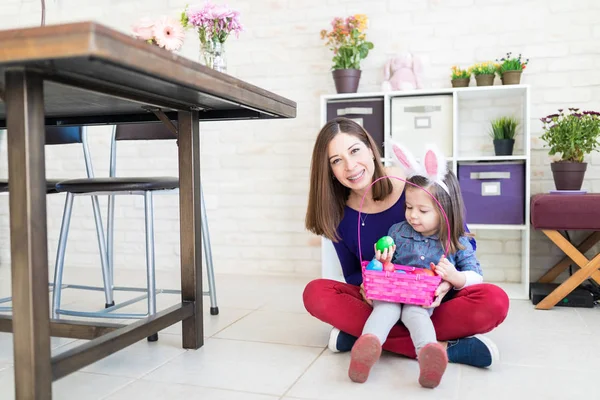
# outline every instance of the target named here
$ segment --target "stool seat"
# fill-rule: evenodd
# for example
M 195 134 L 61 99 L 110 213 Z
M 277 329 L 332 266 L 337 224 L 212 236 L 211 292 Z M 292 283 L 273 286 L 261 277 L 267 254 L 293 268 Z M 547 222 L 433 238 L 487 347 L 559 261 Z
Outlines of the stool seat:
M 600 194 L 535 194 L 531 200 L 531 223 L 534 229 L 560 230 L 600 230 Z
M 172 190 L 179 188 L 179 179 L 176 177 L 106 177 L 104 178 L 93 178 L 73 179 L 59 182 L 56 186 L 56 189 L 59 193 L 64 192 L 79 194 L 83 193 L 104 192 L 118 192 L 141 191 Z
M 55 179 L 51 179 L 46 181 L 46 191 L 48 194 L 57 193 L 56 188 L 56 184 L 62 181 L 63 180 Z M 9 190 L 9 185 L 7 180 L 0 180 L 0 193 L 7 193 Z

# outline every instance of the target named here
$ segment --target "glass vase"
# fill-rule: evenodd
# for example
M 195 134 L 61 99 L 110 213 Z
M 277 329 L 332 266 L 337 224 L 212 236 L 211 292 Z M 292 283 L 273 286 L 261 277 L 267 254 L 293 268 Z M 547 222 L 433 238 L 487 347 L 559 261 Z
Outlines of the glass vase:
M 201 42 L 200 44 L 199 61 L 201 64 L 206 66 L 210 68 L 213 68 L 213 61 L 212 59 L 213 55 L 212 46 L 210 41 L 207 41 L 203 43 Z
M 224 43 L 218 42 L 212 42 L 212 68 L 215 70 L 223 73 L 227 73 L 227 65 L 226 54 L 225 50 Z

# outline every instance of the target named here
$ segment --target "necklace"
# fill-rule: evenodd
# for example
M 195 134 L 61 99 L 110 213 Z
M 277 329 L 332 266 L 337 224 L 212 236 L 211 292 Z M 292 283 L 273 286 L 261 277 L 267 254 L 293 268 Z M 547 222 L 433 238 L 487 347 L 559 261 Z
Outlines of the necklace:
M 363 214 L 361 214 L 360 220 L 361 218 L 361 224 L 364 228 L 365 225 L 365 222 L 368 216 L 368 214 Z M 364 219 L 363 216 L 363 215 L 364 215 Z

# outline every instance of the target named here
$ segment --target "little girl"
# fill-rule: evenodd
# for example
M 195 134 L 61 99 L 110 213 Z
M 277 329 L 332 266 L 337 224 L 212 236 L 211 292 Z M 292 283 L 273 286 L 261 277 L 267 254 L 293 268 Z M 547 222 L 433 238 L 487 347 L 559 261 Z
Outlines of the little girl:
M 445 281 L 457 290 L 483 281 L 481 269 L 472 246 L 465 232 L 463 212 L 464 207 L 460 188 L 455 174 L 447 169 L 446 161 L 438 152 L 430 148 L 426 152 L 423 165 L 419 164 L 409 152 L 394 143 L 393 152 L 406 171 L 409 183 L 405 185 L 406 206 L 405 221 L 393 225 L 387 234 L 394 239 L 395 245 L 382 253 L 376 250 L 375 258 L 384 264 L 390 262 L 397 264 L 431 269 Z M 419 383 L 425 388 L 433 388 L 438 386 L 448 364 L 446 349 L 436 341 L 436 333 L 430 317 L 441 299 L 437 297 L 430 307 L 373 300 L 373 310 L 364 327 L 362 334 L 352 348 L 349 376 L 352 381 L 362 383 L 367 380 L 370 370 L 380 357 L 383 344 L 393 326 L 400 320 L 406 327 L 414 344 L 420 369 Z M 437 204 L 428 193 L 420 188 L 427 190 L 441 205 L 448 218 L 450 230 L 450 242 L 448 245 L 448 225 Z M 448 258 L 444 257 L 444 249 L 448 247 Z

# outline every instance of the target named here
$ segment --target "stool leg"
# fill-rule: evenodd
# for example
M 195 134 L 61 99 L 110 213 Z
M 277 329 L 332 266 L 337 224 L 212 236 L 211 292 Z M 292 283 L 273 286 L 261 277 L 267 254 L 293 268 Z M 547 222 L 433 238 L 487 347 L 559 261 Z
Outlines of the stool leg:
M 153 316 L 156 312 L 156 293 L 155 270 L 155 257 L 154 234 L 153 207 L 153 199 L 151 190 L 150 191 L 145 192 L 145 215 L 146 237 L 146 252 L 147 274 L 148 307 L 148 314 Z M 158 332 L 148 337 L 148 341 L 158 341 Z
M 109 195 L 108 200 L 107 230 L 107 259 L 109 275 L 109 289 L 114 296 L 114 215 L 115 195 Z
M 218 315 L 219 312 L 217 303 L 216 290 L 213 262 L 211 248 L 209 232 L 202 187 L 200 187 L 201 215 L 202 240 L 207 270 L 207 274 L 211 307 L 210 310 L 211 315 Z
M 106 243 L 98 198 L 94 194 L 91 198 L 94 214 L 98 242 L 99 246 L 103 279 L 105 296 L 105 307 L 114 306 L 114 302 L 112 288 L 110 284 L 110 274 L 108 262 Z
M 54 272 L 52 300 L 52 319 L 58 319 L 59 317 L 58 310 L 60 309 L 62 286 L 62 282 L 64 267 L 64 259 L 72 211 L 74 194 L 70 193 L 67 193 L 65 203 L 62 220 L 58 245 Z

